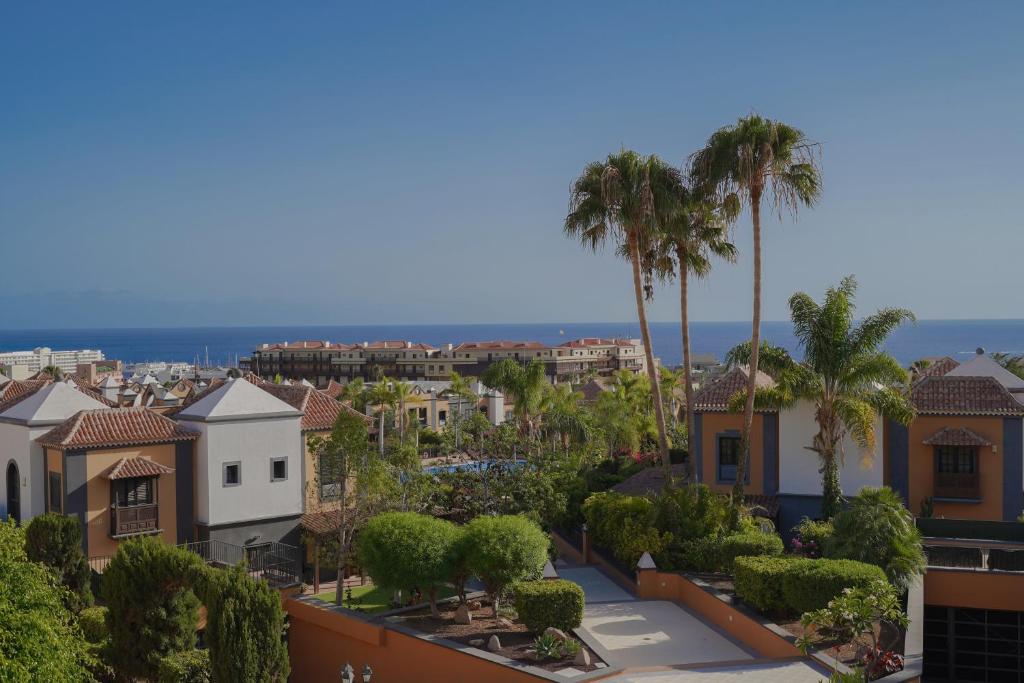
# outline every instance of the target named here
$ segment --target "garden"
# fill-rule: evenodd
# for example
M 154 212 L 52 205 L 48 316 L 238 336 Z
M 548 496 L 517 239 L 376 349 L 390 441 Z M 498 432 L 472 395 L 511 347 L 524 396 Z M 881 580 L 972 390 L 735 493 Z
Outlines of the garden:
M 692 573 L 789 631 L 803 650 L 825 650 L 838 661 L 863 670 L 872 680 L 901 669 L 903 638 L 907 623 L 903 601 L 910 583 L 923 571 L 925 563 L 920 535 L 900 498 L 888 488 L 865 488 L 828 521 L 805 519 L 794 529 L 789 549 L 769 521 L 742 513 L 732 527 L 728 498 L 702 485 L 667 488 L 656 496 L 644 497 L 605 492 L 589 496 L 582 508 L 593 547 L 622 566 L 634 566 L 644 552 L 650 552 L 660 570 Z

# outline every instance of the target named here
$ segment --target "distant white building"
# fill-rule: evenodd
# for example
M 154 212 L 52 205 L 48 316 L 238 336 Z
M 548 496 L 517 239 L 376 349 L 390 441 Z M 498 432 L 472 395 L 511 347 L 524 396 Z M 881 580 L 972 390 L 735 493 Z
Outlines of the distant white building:
M 251 546 L 274 541 L 298 545 L 298 523 L 303 511 L 304 471 L 304 444 L 301 432 L 302 412 L 244 379 L 229 379 L 224 384 L 176 414 L 176 419 L 201 434 L 196 444 L 195 495 L 196 540 L 221 540 L 238 545 Z
M 70 374 L 76 372 L 78 365 L 91 363 L 104 360 L 104 355 L 102 351 L 89 349 L 77 350 L 55 351 L 48 347 L 38 347 L 29 351 L 16 351 L 0 352 L 0 365 L 26 368 L 29 373 L 37 372 L 48 366 L 56 366 L 66 373 Z

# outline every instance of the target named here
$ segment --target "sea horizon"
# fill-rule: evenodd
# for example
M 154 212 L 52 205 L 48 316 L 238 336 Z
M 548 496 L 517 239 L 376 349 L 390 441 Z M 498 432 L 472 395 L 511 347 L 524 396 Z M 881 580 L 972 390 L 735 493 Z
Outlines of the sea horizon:
M 131 363 L 150 361 L 205 362 L 208 355 L 211 365 L 233 365 L 238 357 L 248 356 L 259 344 L 303 340 L 322 340 L 351 343 L 389 338 L 437 345 L 495 339 L 531 340 L 553 345 L 580 337 L 641 337 L 636 321 L 606 322 L 350 324 L 346 325 L 243 325 L 171 327 L 33 328 L 0 330 L 0 351 L 26 350 L 45 345 L 56 350 L 89 348 L 102 350 L 105 357 Z M 973 354 L 979 346 L 989 352 L 1024 354 L 1024 319 L 922 319 L 899 328 L 883 347 L 905 365 L 919 358 L 948 355 L 955 358 Z M 750 321 L 699 321 L 691 323 L 692 354 L 712 354 L 721 360 L 728 350 L 749 337 Z M 681 364 L 680 322 L 660 321 L 649 324 L 655 353 L 665 365 Z M 763 321 L 762 337 L 795 353 L 799 351 L 789 320 Z

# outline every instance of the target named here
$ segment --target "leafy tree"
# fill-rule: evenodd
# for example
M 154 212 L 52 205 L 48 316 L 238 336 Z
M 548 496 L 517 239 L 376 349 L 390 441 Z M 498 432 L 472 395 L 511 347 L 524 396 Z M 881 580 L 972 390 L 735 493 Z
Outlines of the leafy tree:
M 683 365 L 681 369 L 685 400 L 686 447 L 688 455 L 695 452 L 692 436 L 694 432 L 693 385 L 689 329 L 688 304 L 689 279 L 691 275 L 699 279 L 705 278 L 711 271 L 711 256 L 716 256 L 730 262 L 735 261 L 736 247 L 728 240 L 727 229 L 738 213 L 738 202 L 719 200 L 707 184 L 691 187 L 679 184 L 681 208 L 671 217 L 651 251 L 651 267 L 663 279 L 678 278 L 680 294 L 680 312 Z M 668 394 L 664 400 L 674 402 L 674 390 L 678 382 L 678 374 L 661 367 L 660 374 L 663 394 Z M 695 481 L 694 457 L 687 457 L 688 480 Z
M 515 358 L 505 358 L 488 366 L 480 379 L 486 386 L 500 391 L 513 401 L 513 412 L 522 434 L 530 441 L 536 438 L 545 389 L 549 385 L 545 373 L 545 366 L 543 362 L 535 358 L 525 365 Z
M 1024 379 L 1024 355 L 1017 355 L 1000 352 L 996 352 L 992 354 L 992 359 L 1017 376 Z
M 755 400 L 759 407 L 789 407 L 802 400 L 814 403 L 818 431 L 808 448 L 819 456 L 823 481 L 822 515 L 826 519 L 832 518 L 841 509 L 842 499 L 839 466 L 844 457 L 841 440 L 849 434 L 868 460 L 873 456 L 876 442 L 875 422 L 879 416 L 905 424 L 913 418 L 913 407 L 898 386 L 906 382 L 906 373 L 894 358 L 880 349 L 894 329 L 907 320 L 913 320 L 913 314 L 906 309 L 884 308 L 854 325 L 856 280 L 850 275 L 837 287 L 828 289 L 823 304 L 817 304 L 808 294 L 796 293 L 788 300 L 795 334 L 805 357 L 798 364 L 783 350 L 764 343 L 768 371 L 776 378 L 775 386 L 757 388 Z M 750 345 L 739 345 L 728 354 L 730 362 L 744 362 L 751 357 Z M 745 392 L 735 396 L 733 403 L 747 402 Z
M 338 397 L 339 401 L 350 403 L 353 408 L 360 412 L 365 412 L 367 399 L 366 392 L 366 386 L 362 378 L 356 377 L 344 385 Z
M 717 189 L 720 200 L 727 204 L 745 203 L 751 211 L 753 234 L 753 305 L 750 365 L 739 461 L 733 490 L 734 520 L 742 503 L 754 409 L 754 397 L 759 363 L 761 307 L 761 209 L 763 196 L 768 193 L 778 211 L 786 206 L 794 217 L 799 206 L 813 206 L 821 193 L 821 177 L 816 155 L 817 146 L 806 138 L 803 132 L 784 123 L 752 114 L 716 131 L 708 140 L 705 147 L 692 155 L 690 161 L 690 176 L 695 187 L 712 187 Z
M 222 570 L 209 571 L 202 592 L 208 611 L 206 639 L 209 648 L 212 679 L 219 681 L 250 681 L 256 683 L 271 683 L 287 681 L 290 671 L 287 645 L 284 639 L 285 625 L 280 595 L 264 581 L 252 580 L 241 565 Z
M 657 373 L 645 306 L 645 293 L 651 290 L 644 283 L 644 256 L 656 241 L 658 233 L 679 208 L 679 188 L 682 182 L 679 172 L 654 155 L 644 157 L 633 151 L 624 150 L 608 156 L 605 161 L 589 163 L 574 183 L 571 192 L 569 212 L 564 223 L 565 234 L 595 251 L 611 240 L 631 264 L 637 313 L 645 350 L 648 379 L 652 387 L 657 385 Z M 670 467 L 666 422 L 660 393 L 654 390 L 652 397 L 660 453 L 664 467 Z
M 635 374 L 627 370 L 620 370 L 613 377 L 607 391 L 600 393 L 594 411 L 596 420 L 603 428 L 603 432 L 608 448 L 608 454 L 612 455 L 619 451 L 637 452 L 647 443 L 657 439 L 657 426 L 651 411 L 650 384 L 647 378 Z
M 195 649 L 190 651 L 175 652 L 162 659 L 160 664 L 158 676 L 156 683 L 210 683 L 211 675 L 210 650 Z
M 461 531 L 452 523 L 429 516 L 408 512 L 391 512 L 379 515 L 370 520 L 360 533 L 359 546 L 360 563 L 373 579 L 374 584 L 394 590 L 407 590 L 416 587 L 428 594 L 432 615 L 439 616 L 436 600 L 438 588 L 447 583 L 453 574 L 454 557 L 453 548 Z
M 70 612 L 65 605 L 68 600 L 67 590 L 49 569 L 39 563 L 28 560 L 25 550 L 25 533 L 10 520 L 0 523 L 0 679 L 7 681 L 91 681 L 87 668 L 89 658 L 88 647 Z
M 70 590 L 67 594 L 68 606 L 72 611 L 77 612 L 93 603 L 93 598 L 90 586 L 91 573 L 82 549 L 82 536 L 81 525 L 77 517 L 67 516 L 55 513 L 48 513 L 32 518 L 26 528 L 26 553 L 30 561 L 42 563 L 54 569 L 61 582 Z
M 548 538 L 538 526 L 524 516 L 480 516 L 465 526 L 465 542 L 471 553 L 468 559 L 468 569 L 482 581 L 492 605 L 493 615 L 497 618 L 500 598 L 503 591 L 516 581 L 539 577 L 547 558 Z
M 109 609 L 107 617 L 110 634 L 110 659 L 115 668 L 123 675 L 151 679 L 157 679 L 161 659 L 171 653 L 192 649 L 195 645 L 199 603 L 192 587 L 207 569 L 198 555 L 166 544 L 152 537 L 143 537 L 124 541 L 102 575 L 102 593 Z
M 453 369 L 450 376 L 449 386 L 445 393 L 449 403 L 449 414 L 455 431 L 454 448 L 457 451 L 461 449 L 461 443 L 459 438 L 460 424 L 462 420 L 462 407 L 465 402 L 475 403 L 477 396 L 473 391 L 471 385 L 472 378 L 461 375 Z M 452 409 L 452 398 L 456 399 L 456 408 Z
M 899 495 L 887 487 L 865 487 L 858 495 L 850 499 L 849 507 L 836 515 L 833 521 L 834 532 L 825 542 L 824 556 L 857 560 L 881 567 L 889 581 L 902 590 L 907 589 L 914 578 L 924 572 L 926 562 L 920 532 L 916 527 L 912 514 L 905 508 Z
M 351 556 L 355 532 L 376 512 L 387 506 L 391 495 L 396 493 L 397 481 L 390 473 L 386 462 L 370 447 L 367 424 L 361 415 L 348 411 L 341 411 L 329 437 L 311 436 L 308 445 L 314 456 L 316 486 L 320 488 L 326 486 L 337 491 L 338 502 L 323 511 L 335 515 L 338 526 L 337 570 L 339 579 L 344 578 L 347 561 Z M 344 591 L 336 591 L 336 603 L 341 606 Z
M 64 374 L 63 370 L 59 367 L 54 365 L 48 365 L 42 369 L 42 372 L 51 376 L 54 381 L 60 381 L 64 378 Z

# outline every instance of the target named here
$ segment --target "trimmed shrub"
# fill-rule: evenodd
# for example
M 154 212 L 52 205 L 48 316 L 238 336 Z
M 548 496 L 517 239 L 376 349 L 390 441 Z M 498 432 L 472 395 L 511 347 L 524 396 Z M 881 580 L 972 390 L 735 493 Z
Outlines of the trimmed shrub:
M 590 496 L 584 503 L 582 509 L 593 543 L 612 552 L 618 560 L 630 566 L 634 565 L 645 551 L 657 554 L 663 551 L 672 539 L 672 534 L 661 531 L 654 526 L 654 503 L 645 497 L 624 495 L 612 492 L 604 492 Z
M 719 551 L 719 561 L 722 567 L 729 573 L 733 570 L 734 561 L 737 557 L 744 556 L 750 557 L 757 556 L 777 556 L 783 553 L 784 548 L 781 538 L 774 534 L 756 532 L 730 535 L 721 540 Z
M 521 582 L 514 587 L 514 603 L 519 618 L 533 633 L 542 633 L 549 626 L 568 632 L 581 626 L 584 610 L 584 592 L 580 586 L 570 581 L 558 579 L 559 580 L 541 580 Z
M 26 553 L 30 561 L 39 562 L 53 568 L 61 581 L 70 591 L 66 598 L 67 606 L 76 613 L 94 602 L 90 583 L 91 575 L 87 561 L 82 550 L 82 528 L 78 518 L 55 513 L 47 513 L 33 518 L 26 527 Z
M 360 532 L 358 550 L 360 564 L 372 578 L 376 585 L 389 589 L 408 591 L 415 586 L 428 596 L 433 614 L 437 615 L 436 599 L 437 589 L 451 579 L 456 561 L 453 548 L 461 531 L 453 524 L 430 516 L 409 512 L 392 512 L 379 515 L 371 519 Z
M 698 538 L 679 541 L 675 539 L 659 553 L 653 556 L 658 567 L 665 571 L 680 571 L 684 570 L 700 572 L 718 572 L 721 567 L 721 559 L 720 548 L 721 538 L 717 536 Z
M 103 573 L 102 592 L 108 606 L 107 625 L 110 631 L 110 663 L 122 675 L 138 678 L 157 679 L 161 659 L 174 652 L 192 650 L 195 646 L 199 601 L 192 589 L 193 584 L 201 583 L 206 572 L 211 572 L 197 555 L 186 550 L 170 546 L 152 536 L 124 541 Z
M 744 557 L 736 557 L 734 563 L 733 580 L 736 593 L 740 598 L 761 612 L 772 614 L 782 614 L 790 611 L 783 589 L 784 580 L 786 576 L 794 571 L 802 564 L 811 561 L 803 558 L 791 557 L 765 556 Z
M 108 611 L 106 607 L 91 607 L 83 610 L 79 613 L 78 618 L 79 624 L 86 639 L 89 643 L 97 644 L 101 643 L 108 638 L 109 632 L 106 621 Z
M 211 683 L 211 672 L 210 655 L 208 650 L 192 649 L 173 653 L 161 659 L 156 683 Z
M 857 588 L 869 586 L 873 581 L 886 580 L 884 572 L 877 566 L 852 560 L 817 559 L 805 561 L 789 568 L 783 576 L 782 589 L 786 604 L 795 612 L 801 614 L 826 607 L 828 602 L 840 594 L 847 588 Z
M 491 601 L 494 617 L 498 616 L 499 600 L 501 593 L 514 582 L 539 577 L 547 560 L 548 538 L 538 526 L 524 516 L 481 516 L 474 519 L 465 526 L 464 547 L 469 549 L 467 570 L 482 581 Z

